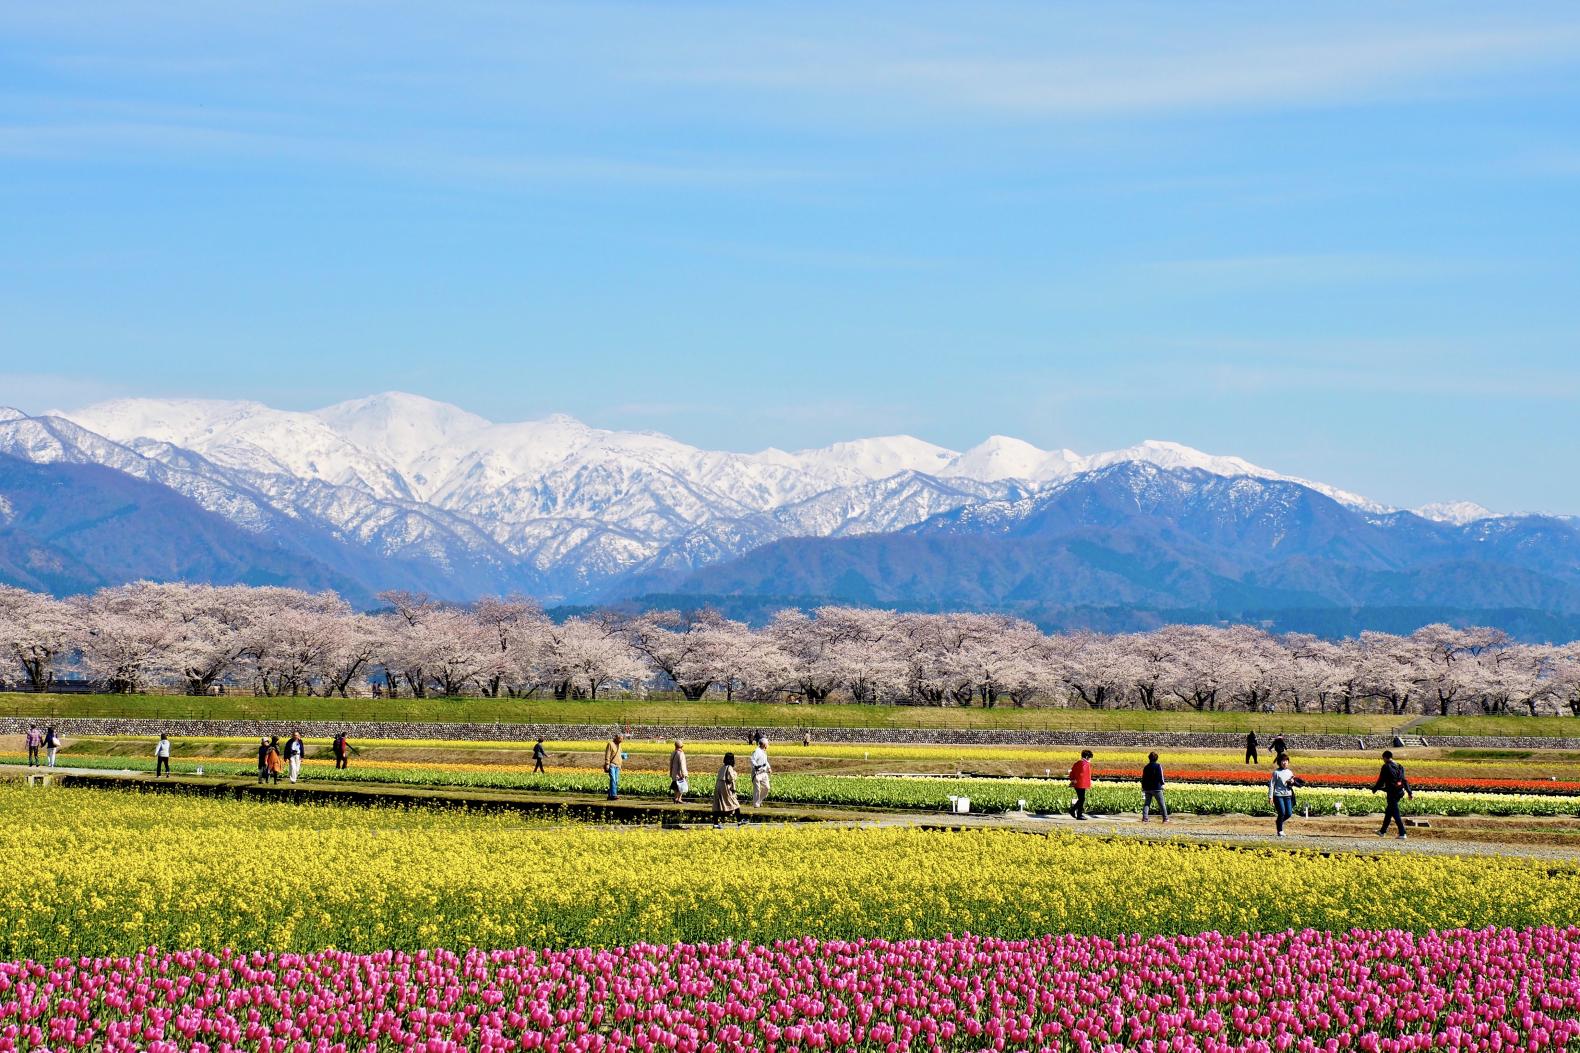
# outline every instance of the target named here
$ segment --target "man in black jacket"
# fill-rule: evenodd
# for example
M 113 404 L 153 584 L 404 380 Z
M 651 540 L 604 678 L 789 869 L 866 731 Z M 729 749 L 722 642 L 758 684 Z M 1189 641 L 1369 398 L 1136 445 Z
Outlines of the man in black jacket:
M 1413 791 L 1408 782 L 1403 766 L 1396 762 L 1391 751 L 1383 751 L 1383 763 L 1377 779 L 1372 789 L 1373 793 L 1381 791 L 1385 794 L 1387 805 L 1379 836 L 1387 836 L 1389 822 L 1393 821 L 1396 825 L 1400 840 L 1407 837 L 1399 806 L 1402 799 L 1407 795 L 1413 800 Z
M 543 738 L 539 737 L 536 742 L 532 752 L 534 764 L 533 773 L 545 773 L 545 768 L 544 764 L 546 757 L 546 751 Z
M 1149 822 L 1150 805 L 1155 801 L 1161 816 L 1161 821 L 1166 824 L 1168 820 L 1168 812 L 1164 798 L 1164 775 L 1156 752 L 1149 753 L 1148 764 L 1144 767 L 1141 777 L 1141 786 L 1144 796 L 1141 822 Z

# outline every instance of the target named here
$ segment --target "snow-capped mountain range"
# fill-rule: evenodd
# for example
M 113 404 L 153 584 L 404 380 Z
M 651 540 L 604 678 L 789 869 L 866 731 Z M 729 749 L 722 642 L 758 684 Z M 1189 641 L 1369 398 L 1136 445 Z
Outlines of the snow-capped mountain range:
M 1174 443 L 1150 440 L 1129 448 L 1086 456 L 997 435 L 961 453 L 905 435 L 863 439 L 797 452 L 770 449 L 750 454 L 702 450 L 657 433 L 598 430 L 562 414 L 535 421 L 496 424 L 456 407 L 413 395 L 390 392 L 306 412 L 276 410 L 256 402 L 177 399 L 120 399 L 74 411 L 37 414 L 0 409 L 0 453 L 36 464 L 100 465 L 169 489 L 252 534 L 278 539 L 354 577 L 372 560 L 403 566 L 410 580 L 455 598 L 520 588 L 552 601 L 584 601 L 613 595 L 630 582 L 658 583 L 784 539 L 889 533 L 972 506 L 999 507 L 1042 495 L 1112 465 L 1139 463 L 1212 475 L 1293 482 L 1361 512 L 1385 515 L 1394 509 L 1321 483 L 1282 475 L 1236 457 L 1211 455 Z M 1464 524 L 1492 515 L 1480 507 L 1459 502 L 1417 510 L 1423 517 Z

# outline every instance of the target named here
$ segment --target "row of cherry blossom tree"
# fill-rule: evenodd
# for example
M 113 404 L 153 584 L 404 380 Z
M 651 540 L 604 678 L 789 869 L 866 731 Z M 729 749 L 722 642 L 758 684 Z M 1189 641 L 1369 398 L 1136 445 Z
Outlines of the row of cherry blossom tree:
M 358 614 L 336 595 L 275 587 L 217 586 L 142 582 L 65 600 L 0 586 L 0 682 L 42 692 L 66 674 L 118 692 L 176 688 L 197 695 L 231 687 L 266 695 L 488 696 L 586 698 L 667 691 L 689 699 L 776 699 L 949 706 L 1070 705 L 1094 708 L 1420 713 L 1580 713 L 1580 644 L 1536 645 L 1515 642 L 1499 630 L 1431 625 L 1405 636 L 1371 632 L 1337 642 L 1303 634 L 1273 635 L 1252 627 L 1173 626 L 1136 634 L 1044 633 L 1025 621 L 987 614 L 918 614 L 840 607 L 783 612 L 759 630 L 710 612 L 606 613 L 555 621 L 527 599 L 491 597 L 464 608 L 401 592 L 385 593 L 386 611 Z

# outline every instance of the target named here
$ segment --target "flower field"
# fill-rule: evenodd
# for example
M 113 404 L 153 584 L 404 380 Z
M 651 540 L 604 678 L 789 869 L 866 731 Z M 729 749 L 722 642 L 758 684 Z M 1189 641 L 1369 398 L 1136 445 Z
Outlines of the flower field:
M 1022 799 L 1033 812 L 1061 811 L 1069 805 L 1072 793 L 1063 779 L 916 777 L 808 775 L 790 773 L 773 776 L 773 801 L 877 809 L 946 810 L 951 796 L 970 796 L 974 811 L 1000 812 L 1016 808 Z M 596 769 L 553 769 L 542 775 L 522 766 L 472 763 L 358 763 L 346 770 L 335 770 L 327 761 L 309 760 L 303 770 L 312 781 L 599 794 L 607 786 L 604 774 Z M 1501 788 L 1425 791 L 1402 803 L 1403 814 L 1427 816 L 1580 816 L 1580 796 L 1552 793 L 1520 793 Z M 1247 785 L 1171 781 L 1166 794 L 1171 811 L 1209 815 L 1239 814 L 1272 815 L 1263 780 Z M 1384 798 L 1356 787 L 1352 778 L 1339 786 L 1318 785 L 1299 792 L 1299 804 L 1316 813 L 1381 814 Z M 1088 810 L 1094 814 L 1139 812 L 1143 799 L 1137 782 L 1099 782 L 1088 794 Z M 668 775 L 630 770 L 622 775 L 621 794 L 659 798 L 669 796 Z M 198 762 L 183 759 L 173 766 L 177 774 L 191 774 L 199 763 L 209 775 L 249 776 L 256 772 L 255 763 L 217 759 Z M 147 758 L 73 756 L 68 762 L 75 767 L 153 771 L 153 761 Z M 697 772 L 691 779 L 691 800 L 706 801 L 713 791 L 713 775 Z
M 790 941 L 770 946 L 721 943 L 539 953 L 532 950 L 359 954 L 142 953 L 123 959 L 0 966 L 0 1050 L 99 1048 L 109 1051 L 210 1049 L 309 1050 L 323 1049 L 643 1051 L 1002 1049 L 1269 1051 L 1535 1050 L 1568 1047 L 1580 1038 L 1580 932 L 1545 927 L 1529 931 L 1457 931 L 1418 937 L 1399 932 L 1121 938 L 1050 936 L 1023 942 L 971 937 L 922 940 Z
M 149 946 L 376 952 L 388 949 L 610 946 L 733 939 L 938 937 L 963 931 L 1016 939 L 1063 932 L 1102 935 L 1400 927 L 1407 929 L 1580 924 L 1580 864 L 1502 857 L 1365 856 L 991 831 L 955 833 L 892 829 L 790 827 L 673 831 L 564 825 L 534 827 L 512 816 L 416 809 L 298 806 L 72 789 L 41 791 L 0 786 L 0 958 L 132 953 Z
M 1580 782 L 1510 778 L 1429 775 L 1409 777 L 1414 790 L 1484 793 L 1537 794 L 1568 796 L 1580 795 Z M 1241 769 L 1221 770 L 1190 768 L 1170 775 L 1170 784 L 1209 784 L 1266 786 L 1267 773 Z M 1301 777 L 1308 785 L 1320 787 L 1337 787 L 1368 790 L 1372 784 L 1368 779 L 1346 774 L 1322 772 L 1304 772 Z M 1105 767 L 1093 769 L 1093 778 L 1105 781 L 1137 781 L 1142 769 Z

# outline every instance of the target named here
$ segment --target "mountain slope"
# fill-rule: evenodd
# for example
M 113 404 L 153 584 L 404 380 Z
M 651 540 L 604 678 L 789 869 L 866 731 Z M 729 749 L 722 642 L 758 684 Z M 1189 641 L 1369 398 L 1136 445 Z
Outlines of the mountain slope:
M 1366 514 L 1299 484 L 1126 462 L 1088 473 L 1038 496 L 966 506 L 897 533 L 857 538 L 805 538 L 768 544 L 739 559 L 703 568 L 670 590 L 685 595 L 746 598 L 768 594 L 907 607 L 1005 609 L 1037 614 L 1080 608 L 1188 609 L 1227 619 L 1249 610 L 1391 607 L 1471 609 L 1504 608 L 1580 614 L 1580 529 L 1551 517 L 1506 517 L 1462 526 L 1433 522 L 1409 513 Z
M 257 537 L 169 489 L 99 465 L 60 463 L 40 466 L 0 454 L 0 582 L 67 595 L 139 579 L 289 585 L 312 589 L 334 588 L 355 601 L 369 601 L 372 595 L 355 581 L 296 551 Z

